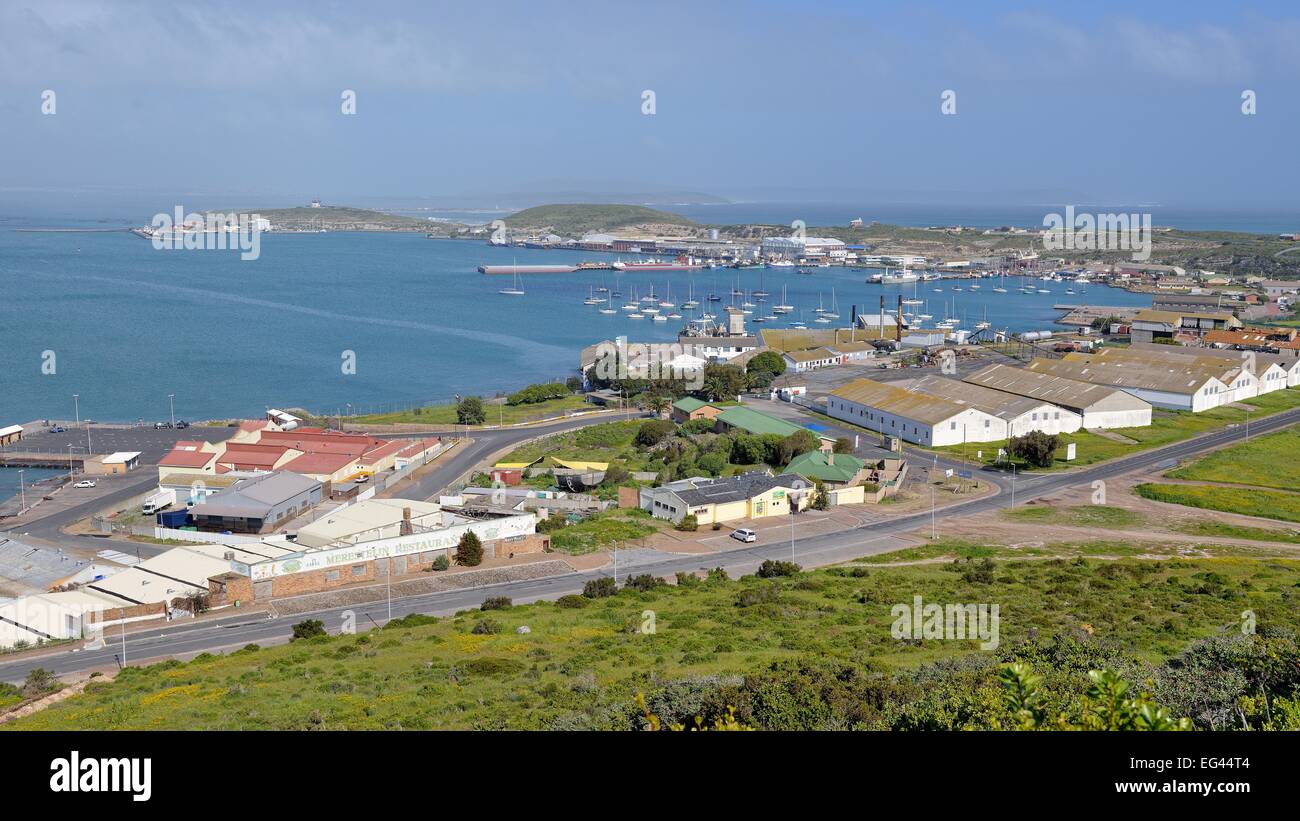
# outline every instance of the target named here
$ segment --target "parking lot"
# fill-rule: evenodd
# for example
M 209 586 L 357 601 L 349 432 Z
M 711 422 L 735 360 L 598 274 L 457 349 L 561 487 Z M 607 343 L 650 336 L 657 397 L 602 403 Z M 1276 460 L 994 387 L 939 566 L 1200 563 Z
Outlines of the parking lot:
M 92 454 L 104 454 L 119 451 L 139 451 L 141 464 L 156 464 L 178 440 L 202 440 L 212 442 L 222 441 L 233 435 L 237 428 L 193 426 L 183 429 L 154 429 L 152 424 L 141 426 L 89 425 L 89 446 Z M 68 458 L 70 447 L 73 458 L 84 457 L 87 453 L 87 427 L 84 423 L 80 428 L 69 428 L 61 433 L 53 433 L 42 427 L 26 427 L 22 440 L 0 449 L 0 453 L 48 454 Z

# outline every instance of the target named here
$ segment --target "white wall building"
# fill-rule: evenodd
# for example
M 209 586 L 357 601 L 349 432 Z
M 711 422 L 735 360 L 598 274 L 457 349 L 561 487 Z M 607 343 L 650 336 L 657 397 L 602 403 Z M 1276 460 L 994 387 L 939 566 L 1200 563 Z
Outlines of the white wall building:
M 770 237 L 763 239 L 761 246 L 762 255 L 769 258 L 787 260 L 833 258 L 842 258 L 846 253 L 845 242 L 834 238 L 810 237 Z
M 966 382 L 1001 391 L 1048 402 L 1078 414 L 1085 429 L 1100 429 L 1142 427 L 1151 425 L 1152 404 L 1125 391 L 1105 385 L 1093 384 L 1063 377 L 1029 371 L 1022 368 L 999 364 L 994 364 L 964 378 Z
M 1005 421 L 982 410 L 918 391 L 912 391 L 867 379 L 858 379 L 843 385 L 827 396 L 827 414 L 842 421 L 925 446 L 957 445 L 966 442 L 987 442 L 1005 440 L 1007 428 Z

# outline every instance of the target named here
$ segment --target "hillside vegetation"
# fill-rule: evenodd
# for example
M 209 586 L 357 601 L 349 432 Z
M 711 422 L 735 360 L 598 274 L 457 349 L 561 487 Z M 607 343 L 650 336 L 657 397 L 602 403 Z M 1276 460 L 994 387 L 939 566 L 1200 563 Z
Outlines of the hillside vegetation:
M 365 209 L 336 206 L 323 206 L 318 208 L 308 207 L 299 207 L 283 209 L 236 209 L 240 213 L 255 213 L 269 220 L 274 228 L 290 230 L 314 230 L 322 228 L 331 231 L 380 230 L 448 233 L 461 226 L 449 223 L 396 215 Z
M 579 236 L 584 233 L 614 231 L 633 228 L 677 228 L 693 229 L 699 226 L 694 221 L 680 215 L 643 206 L 615 204 L 558 204 L 538 206 L 514 213 L 504 220 L 512 228 L 551 232 L 566 236 Z M 689 230 L 683 233 L 694 233 Z
M 985 729 L 1027 726 L 1107 726 L 1086 693 L 1102 685 L 1091 670 L 1110 670 L 1178 717 L 1207 728 L 1300 728 L 1300 658 L 1294 636 L 1300 625 L 1300 562 L 1250 558 L 1139 560 L 977 558 L 964 550 L 947 550 L 947 563 L 901 566 L 857 565 L 804 573 L 774 566 L 769 578 L 679 577 L 677 586 L 637 577 L 621 589 L 520 606 L 465 612 L 451 618 L 408 617 L 366 634 L 304 639 L 285 645 L 124 670 L 114 682 L 89 684 L 85 693 L 9 725 L 13 729 L 421 729 L 641 729 L 649 723 L 638 699 L 665 724 L 725 721 L 730 707 L 741 725 L 762 729 Z M 1000 605 L 1000 645 L 980 651 L 978 641 L 892 637 L 893 606 L 912 603 L 914 594 L 934 603 L 989 602 Z M 1247 609 L 1259 621 L 1257 634 L 1240 629 Z

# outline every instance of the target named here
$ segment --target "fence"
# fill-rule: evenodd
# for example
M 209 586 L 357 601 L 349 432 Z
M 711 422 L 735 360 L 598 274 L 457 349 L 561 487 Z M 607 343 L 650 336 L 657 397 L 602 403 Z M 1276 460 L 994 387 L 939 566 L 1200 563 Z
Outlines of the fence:
M 226 534 L 175 529 L 156 526 L 148 529 L 148 535 L 158 539 L 225 544 L 255 543 L 260 541 L 260 537 L 236 534 Z

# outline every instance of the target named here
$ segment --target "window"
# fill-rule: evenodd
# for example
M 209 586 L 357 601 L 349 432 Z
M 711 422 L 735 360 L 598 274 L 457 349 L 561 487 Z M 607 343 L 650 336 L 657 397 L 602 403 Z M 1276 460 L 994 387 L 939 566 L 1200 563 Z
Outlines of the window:
M 953 422 L 950 422 L 950 430 L 956 430 L 957 425 L 955 421 L 951 421 Z
M 363 564 L 359 564 L 351 566 L 351 574 L 353 577 L 365 575 L 366 571 L 366 566 Z
M 340 571 L 336 570 L 331 570 L 325 572 L 325 579 L 327 582 L 338 581 L 340 577 Z

